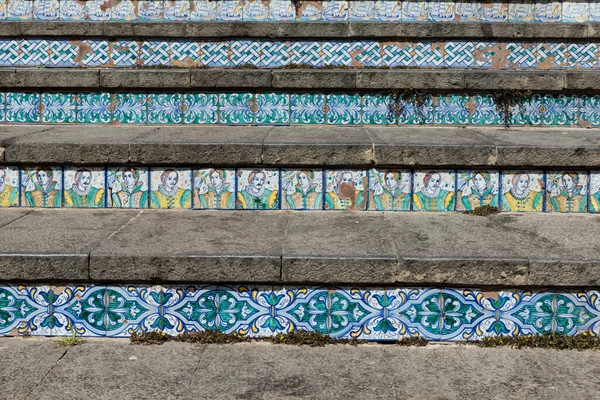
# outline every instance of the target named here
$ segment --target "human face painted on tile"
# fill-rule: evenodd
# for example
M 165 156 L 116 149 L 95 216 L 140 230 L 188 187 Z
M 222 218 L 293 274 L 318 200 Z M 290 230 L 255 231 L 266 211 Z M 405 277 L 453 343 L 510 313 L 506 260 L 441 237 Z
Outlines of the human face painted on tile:
M 218 188 L 222 187 L 223 181 L 222 177 L 221 176 L 217 171 L 214 171 L 210 176 L 211 186 L 212 184 L 213 188 Z
M 123 173 L 123 180 L 128 187 L 132 187 L 136 184 L 134 172 L 130 170 L 128 170 Z
M 80 175 L 77 184 L 78 188 L 83 191 L 87 189 L 90 185 L 91 183 L 92 175 L 90 171 L 82 171 Z
M 307 174 L 308 173 L 302 172 L 298 175 L 298 182 L 302 188 L 308 188 L 310 185 L 310 180 Z
M 398 179 L 397 181 L 393 173 L 392 174 L 391 172 L 387 174 L 385 178 L 386 182 L 386 185 L 391 189 L 396 189 L 398 186 Z
M 340 183 L 345 183 L 352 184 L 353 182 L 353 174 L 350 172 L 345 172 L 342 174 L 342 178 Z
M 529 176 L 526 174 L 520 174 L 518 178 L 515 189 L 515 192 L 519 194 L 523 194 L 529 188 L 530 180 Z
M 427 187 L 431 190 L 437 190 L 440 186 L 441 182 L 441 178 L 440 174 L 436 173 L 434 174 L 432 174 L 427 184 Z
M 566 191 L 573 191 L 574 189 L 575 183 L 573 177 L 569 174 L 564 174 L 562 178 L 562 184 Z
M 487 187 L 487 183 L 485 179 L 482 175 L 478 173 L 473 178 L 473 183 L 475 187 L 480 193 L 485 191 Z
M 265 180 L 265 175 L 261 172 L 255 174 L 254 178 L 252 180 L 251 185 L 254 190 L 259 190 L 263 187 Z
M 164 184 L 165 188 L 169 190 L 170 191 L 174 190 L 178 182 L 178 176 L 177 172 L 173 171 L 172 171 L 166 176 Z
M 40 170 L 37 174 L 37 179 L 40 186 L 45 187 L 49 184 L 50 179 L 47 172 L 43 170 Z

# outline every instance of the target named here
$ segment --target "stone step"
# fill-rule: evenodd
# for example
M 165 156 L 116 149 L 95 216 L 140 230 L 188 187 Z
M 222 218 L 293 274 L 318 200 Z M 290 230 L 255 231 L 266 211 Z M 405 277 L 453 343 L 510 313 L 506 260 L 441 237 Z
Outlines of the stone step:
M 216 212 L 65 209 L 51 210 L 4 209 L 0 213 L 0 275 L 4 281 L 61 282 L 171 283 L 178 282 L 317 285 L 438 285 L 484 287 L 592 287 L 600 284 L 600 263 L 597 253 L 597 238 L 600 233 L 600 216 L 591 214 L 504 214 L 481 217 L 452 213 L 404 213 L 288 212 L 222 211 Z
M 518 128 L 401 126 L 397 127 L 325 126 L 161 126 L 93 125 L 41 125 L 0 125 L 0 162 L 11 165 L 70 165 L 118 165 L 197 166 L 201 165 L 239 167 L 258 165 L 270 167 L 317 166 L 357 167 L 364 168 L 375 166 L 450 168 L 454 167 L 525 168 L 575 168 L 592 169 L 600 167 L 600 130 L 568 128 Z

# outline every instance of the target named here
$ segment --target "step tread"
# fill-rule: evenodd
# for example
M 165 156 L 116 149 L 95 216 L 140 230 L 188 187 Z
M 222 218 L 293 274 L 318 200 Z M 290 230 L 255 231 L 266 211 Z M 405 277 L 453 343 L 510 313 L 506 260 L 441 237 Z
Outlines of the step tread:
M 586 214 L 507 214 L 479 217 L 455 213 L 349 213 L 345 212 L 159 211 L 67 209 L 53 210 L 6 209 L 0 211 L 0 274 L 4 280 L 46 281 L 197 282 L 295 283 L 306 284 L 434 284 L 486 286 L 591 286 L 600 284 L 600 260 L 597 253 L 597 238 L 600 233 L 600 215 Z
M 87 164 L 196 165 L 206 164 L 238 166 L 256 165 L 279 166 L 283 165 L 322 166 L 369 166 L 376 165 L 448 167 L 454 166 L 531 167 L 547 168 L 570 167 L 596 168 L 600 166 L 600 129 L 540 128 L 438 127 L 425 126 L 407 127 L 313 126 L 146 126 L 134 127 L 123 125 L 2 125 L 0 129 L 0 162 L 21 164 Z

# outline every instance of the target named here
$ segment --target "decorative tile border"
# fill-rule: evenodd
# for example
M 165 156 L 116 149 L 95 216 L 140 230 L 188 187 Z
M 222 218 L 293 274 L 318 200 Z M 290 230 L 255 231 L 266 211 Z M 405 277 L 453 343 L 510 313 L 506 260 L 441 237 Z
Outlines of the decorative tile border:
M 492 94 L 424 94 L 422 104 L 418 105 L 410 101 L 399 100 L 397 104 L 393 103 L 391 94 L 360 94 L 354 93 L 340 94 L 272 92 L 264 93 L 212 93 L 208 92 L 158 93 L 110 93 L 102 92 L 72 93 L 0 92 L 0 123 L 83 123 L 87 124 L 184 125 L 210 124 L 229 125 L 282 125 L 317 124 L 340 125 L 475 125 L 496 126 L 504 124 L 504 115 L 496 108 Z M 600 126 L 600 95 L 550 95 L 536 94 L 511 109 L 509 120 L 510 126 L 545 126 L 590 127 Z
M 18 67 L 87 67 L 118 68 L 170 66 L 191 68 L 232 67 L 280 68 L 285 66 L 306 65 L 313 67 L 424 68 L 508 69 L 524 69 L 551 70 L 567 68 L 584 69 L 598 69 L 598 43 L 548 42 L 484 42 L 468 40 L 401 42 L 367 41 L 297 41 L 265 40 L 196 41 L 182 40 L 162 41 L 108 40 L 59 40 L 39 38 L 0 38 L 0 66 Z
M 0 207 L 75 208 L 117 208 L 257 210 L 333 210 L 414 211 L 470 211 L 481 206 L 497 207 L 503 212 L 600 213 L 600 171 L 580 171 L 414 170 L 392 168 L 376 169 L 332 169 L 300 168 L 296 169 L 232 168 L 179 168 L 126 166 L 122 167 L 66 167 L 4 166 L 0 169 Z
M 379 22 L 502 22 L 575 23 L 600 21 L 600 6 L 594 1 L 583 0 L 571 1 L 545 1 L 541 2 L 525 0 L 514 3 L 509 1 L 438 1 L 392 0 L 304 1 L 297 10 L 291 0 L 163 0 L 141 1 L 124 0 L 119 2 L 111 2 L 104 0 L 89 0 L 85 2 L 73 0 L 0 0 L 0 19 L 14 20 L 111 21 L 129 22 L 194 21 L 242 21 L 261 22 L 304 21 L 308 22 L 327 21 L 331 22 L 354 21 Z
M 170 286 L 69 284 L 64 286 L 0 285 L 0 335 L 41 335 L 48 336 L 69 335 L 72 330 L 83 336 L 128 337 L 134 332 L 160 331 L 170 334 L 208 330 L 214 330 L 254 337 L 268 336 L 300 330 L 315 331 L 338 338 L 352 338 L 368 340 L 395 340 L 410 336 L 418 336 L 435 341 L 450 341 L 472 340 L 501 335 L 524 335 L 554 333 L 572 335 L 583 332 L 600 335 L 600 293 L 594 290 L 561 292 L 514 290 L 498 292 L 484 292 L 474 289 L 394 288 L 368 288 L 274 287 L 184 285 Z

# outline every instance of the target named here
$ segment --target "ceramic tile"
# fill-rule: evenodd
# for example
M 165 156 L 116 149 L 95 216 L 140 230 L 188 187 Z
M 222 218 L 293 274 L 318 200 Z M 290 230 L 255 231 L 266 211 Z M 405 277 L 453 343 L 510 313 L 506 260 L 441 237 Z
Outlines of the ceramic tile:
M 535 4 L 535 22 L 548 23 L 556 22 L 560 22 L 562 18 L 562 1 L 545 1 L 543 2 L 539 2 Z
M 193 171 L 193 209 L 223 209 L 230 210 L 235 209 L 235 169 L 197 169 Z
M 1 93 L 0 91 L 0 123 L 2 123 L 6 122 L 6 98 L 5 93 Z
M 598 47 L 597 43 L 572 43 L 567 46 L 568 56 L 568 64 L 569 68 L 578 69 L 589 69 L 598 67 Z
M 414 53 L 413 49 L 414 45 L 412 43 L 404 42 L 383 42 L 381 45 L 383 67 L 403 67 L 414 66 Z
M 237 200 L 236 209 L 255 209 L 268 210 L 280 208 L 279 181 L 279 171 L 274 169 L 242 169 L 237 171 Z
M 110 66 L 111 58 L 109 54 L 110 44 L 107 40 L 83 40 L 77 47 L 78 54 L 74 61 L 76 64 L 80 60 L 81 65 L 87 67 L 97 67 Z M 81 58 L 81 53 L 85 54 Z
M 104 208 L 106 203 L 105 182 L 106 177 L 104 168 L 94 167 L 65 167 L 64 172 L 64 200 L 63 207 L 72 208 Z
M 330 309 L 329 296 L 329 290 L 321 288 L 313 288 L 309 289 L 301 288 L 289 288 L 288 291 L 293 297 L 295 301 L 284 310 L 282 314 L 291 320 L 298 330 L 314 331 L 324 334 L 329 334 L 328 314 Z
M 453 22 L 455 15 L 454 13 L 455 9 L 455 4 L 452 2 L 445 1 L 428 1 L 428 20 L 435 22 Z
M 294 93 L 290 95 L 290 102 L 291 122 L 295 124 L 323 124 L 325 121 L 325 94 L 304 94 Z
M 70 336 L 74 334 L 78 336 L 89 337 L 100 337 L 105 336 L 106 327 L 104 302 L 106 291 L 105 287 L 86 284 L 72 285 L 51 287 L 47 293 L 51 296 L 49 301 L 52 305 L 51 316 L 49 319 L 49 326 L 51 329 L 51 334 L 57 336 Z
M 7 0 L 0 0 L 0 20 L 5 20 L 7 16 Z
M 481 20 L 480 8 L 481 9 L 481 1 L 455 1 L 455 22 L 474 22 Z
M 446 125 L 446 124 L 453 125 L 464 125 L 470 123 L 470 101 L 468 95 L 460 95 L 452 94 L 450 95 L 441 95 L 436 97 L 438 103 L 435 105 L 434 118 L 434 123 Z
M 287 41 L 262 41 L 260 49 L 260 57 L 261 65 L 265 67 L 279 67 L 288 65 L 290 62 L 291 42 Z
M 342 288 L 337 288 L 329 291 L 327 306 L 328 310 L 322 310 L 327 313 L 327 317 L 329 329 L 329 336 L 336 338 L 341 338 L 349 336 L 360 336 L 360 332 L 366 329 L 364 325 L 376 315 L 366 305 L 364 299 L 360 290 L 349 290 Z
M 378 22 L 400 22 L 402 15 L 402 6 L 401 1 L 393 0 L 377 0 L 375 3 L 374 15 L 374 19 Z
M 48 320 L 48 306 L 47 297 L 48 287 L 43 286 L 5 285 L 0 285 L 0 314 L 2 317 L 0 320 L 0 335 L 5 336 L 30 335 L 40 335 L 51 334 L 51 330 L 43 327 L 41 323 Z
M 218 67 L 229 66 L 229 55 L 230 49 L 229 42 L 201 42 L 201 50 L 200 65 L 203 66 Z
M 498 201 L 499 199 L 499 174 L 497 171 L 481 170 L 469 171 L 468 170 L 458 171 L 457 180 L 457 203 L 456 207 L 457 211 L 471 211 L 476 208 L 484 206 L 499 207 Z
M 324 65 L 322 47 L 320 42 L 314 41 L 292 42 L 291 46 L 290 61 L 291 64 L 307 65 L 315 67 L 319 67 Z
M 319 169 L 284 169 L 281 171 L 282 209 L 301 210 L 323 210 L 323 171 Z
M 510 111 L 510 125 L 541 125 L 546 109 L 544 105 L 544 100 L 542 96 L 536 94 L 527 99 L 524 99 L 516 104 L 511 106 Z
M 583 127 L 600 126 L 600 95 L 587 96 L 589 95 L 582 95 L 580 101 L 580 111 L 579 122 Z
M 251 124 L 254 120 L 254 113 L 256 112 L 257 108 L 253 98 L 254 97 L 252 93 L 221 93 L 219 96 L 219 102 L 220 124 Z
M 544 177 L 541 171 L 507 171 L 502 173 L 502 182 L 501 211 L 522 212 L 543 211 L 544 201 Z
M 7 166 L 0 167 L 0 208 L 17 207 L 19 206 L 19 192 L 20 188 L 19 181 L 19 170 L 17 167 Z
M 507 64 L 510 69 L 517 68 L 535 68 L 537 63 L 536 48 L 537 45 L 534 43 L 520 43 L 509 42 L 507 45 L 507 58 L 508 64 Z
M 464 340 L 465 337 L 472 337 L 474 332 L 476 332 L 479 324 L 485 319 L 494 318 L 494 313 L 486 309 L 482 303 L 480 293 L 470 290 L 455 290 L 443 288 L 442 293 L 442 298 L 440 302 L 440 340 Z
M 47 51 L 48 55 L 48 62 L 45 66 L 54 67 L 72 67 L 76 66 L 78 57 L 78 47 L 70 41 L 64 40 L 54 40 L 49 42 Z
M 107 171 L 107 185 L 108 207 L 113 208 L 126 208 L 143 209 L 148 208 L 149 172 L 147 168 L 125 166 L 119 168 L 109 167 Z
M 21 58 L 20 41 L 16 40 L 6 39 L 2 39 L 0 42 L 0 66 L 5 67 L 12 67 L 17 66 L 21 64 Z
M 400 327 L 404 328 L 410 332 L 411 336 L 419 336 L 429 340 L 439 340 L 440 336 L 440 331 L 443 325 L 441 320 L 443 317 L 443 313 L 439 306 L 443 303 L 442 291 L 438 289 L 397 289 L 393 291 L 395 297 L 404 300 L 400 307 L 390 311 L 389 316 L 397 321 Z
M 414 66 L 419 68 L 436 67 L 441 67 L 444 63 L 444 42 L 416 42 L 413 49 L 414 55 Z
M 404 106 L 398 117 L 398 123 L 401 125 L 432 124 L 434 120 L 434 96 L 427 94 L 422 94 L 418 100 L 415 95 L 411 96 L 408 100 L 401 102 Z
M 94 21 L 106 21 L 110 19 L 111 13 L 110 8 L 105 8 L 105 0 L 88 0 L 85 4 L 86 9 L 85 14 L 87 19 Z
M 344 21 L 348 20 L 348 1 L 342 1 L 338 0 L 328 1 L 326 0 L 322 2 L 322 18 L 324 21 L 337 22 Z
M 111 95 L 108 93 L 81 93 L 77 95 L 77 123 L 90 123 L 95 124 L 102 123 L 106 124 L 111 122 L 112 115 L 111 112 Z
M 455 173 L 452 171 L 415 171 L 413 178 L 413 211 L 454 211 L 455 205 Z
M 474 109 L 471 115 L 471 124 L 482 125 L 500 125 L 504 123 L 504 114 L 497 108 L 492 95 L 477 95 L 469 97 L 471 100 L 470 109 Z
M 402 1 L 402 21 L 407 22 L 420 22 L 428 20 L 428 1 Z
M 255 22 L 260 21 L 266 21 L 270 20 L 270 5 L 260 0 L 247 0 L 243 7 L 243 21 L 251 21 Z
M 290 120 L 290 98 L 289 94 L 283 93 L 257 93 L 255 96 L 254 107 L 255 105 L 255 124 L 265 124 L 269 125 L 276 124 L 289 124 Z
M 137 1 L 130 0 L 126 0 L 114 5 L 111 10 L 111 20 L 116 21 L 132 21 L 138 19 L 138 12 Z
M 183 111 L 184 115 L 183 120 L 185 124 L 214 124 L 218 123 L 218 95 L 209 93 L 185 93 L 183 99 Z
M 588 208 L 588 173 L 581 171 L 553 171 L 546 174 L 546 211 L 550 212 L 573 213 L 587 212 Z
M 394 295 L 394 291 L 383 289 L 338 288 L 330 292 L 330 299 L 337 301 L 330 306 L 341 316 L 351 309 L 340 304 L 346 301 L 354 305 L 352 309 L 355 315 L 346 322 L 336 324 L 336 329 L 330 331 L 330 335 L 338 338 L 364 340 L 376 340 L 380 341 L 395 340 L 403 335 L 400 331 L 406 331 L 405 326 L 400 320 L 391 316 L 390 313 L 402 304 L 403 298 Z
M 191 68 L 200 66 L 200 58 L 202 54 L 200 42 L 194 41 L 175 41 L 170 43 L 170 60 L 171 66 Z
M 361 124 L 372 125 L 382 125 L 395 124 L 397 121 L 397 114 L 400 114 L 403 110 L 403 106 L 401 105 L 396 106 L 392 99 L 392 97 L 388 95 L 372 95 L 366 94 L 362 96 L 362 105 Z
M 535 13 L 535 8 L 534 1 L 530 0 L 517 0 L 519 1 L 509 3 L 509 12 L 508 10 L 509 19 L 508 17 L 509 22 L 533 22 Z
M 281 22 L 286 21 L 295 21 L 296 15 L 296 9 L 291 0 L 271 0 L 270 5 L 270 20 Z
M 88 18 L 86 5 L 76 0 L 60 0 L 60 9 L 59 14 L 60 20 L 67 21 L 82 21 Z
M 182 111 L 183 107 L 181 94 L 147 94 L 148 124 L 180 124 L 182 121 Z
M 137 285 L 133 286 L 110 286 L 105 288 L 105 294 L 102 302 L 101 319 L 105 327 L 105 335 L 109 337 L 128 337 L 134 332 L 140 333 L 150 331 L 168 331 L 170 325 L 167 318 L 159 313 L 159 308 L 165 308 L 174 300 L 174 296 L 164 296 L 160 286 L 150 286 Z
M 6 122 L 23 123 L 30 123 L 39 122 L 41 110 L 40 95 L 37 93 L 30 93 L 8 92 L 6 95 Z
M 576 1 L 564 1 L 562 8 L 562 22 L 580 23 L 585 22 L 589 20 L 589 2 L 586 0 L 578 0 Z
M 589 211 L 596 213 L 600 212 L 600 171 L 593 171 L 589 173 L 590 180 Z
M 76 95 L 69 93 L 43 93 L 41 96 L 42 122 L 45 123 L 72 123 L 76 122 Z
M 142 0 L 138 2 L 138 18 L 143 21 L 161 21 L 164 17 L 164 0 Z
M 191 208 L 191 195 L 192 183 L 191 170 L 188 168 L 151 168 L 151 172 L 150 183 L 151 187 L 150 200 L 150 208 L 157 209 L 187 209 Z
M 362 41 L 353 43 L 350 53 L 352 58 L 351 65 L 357 67 L 381 67 L 383 64 L 383 60 L 380 43 L 373 41 Z
M 164 6 L 164 19 L 167 21 L 188 21 L 190 17 L 190 0 L 176 0 L 178 1 L 170 0 L 166 0 Z
M 410 211 L 411 205 L 411 182 L 412 178 L 410 170 L 382 169 L 371 169 L 369 180 L 369 210 L 386 211 Z
M 322 43 L 321 47 L 323 55 L 323 65 L 330 66 L 343 66 L 348 67 L 353 65 L 353 58 L 351 54 L 355 47 L 352 42 L 343 41 L 333 42 L 327 41 Z
M 7 20 L 32 20 L 33 5 L 33 1 L 29 0 L 7 0 Z
M 33 15 L 34 19 L 39 20 L 58 20 L 59 16 L 59 9 L 60 5 L 58 0 L 35 0 L 33 7 Z
M 190 15 L 189 19 L 192 21 L 212 21 L 216 20 L 217 8 L 217 2 L 212 0 L 190 0 Z
M 574 126 L 577 123 L 579 107 L 579 97 L 575 95 L 545 95 L 543 98 L 544 109 L 543 120 L 544 125 Z
M 503 69 L 507 68 L 508 56 L 509 51 L 507 48 L 506 43 L 488 42 L 476 42 L 475 47 L 475 52 L 474 56 L 475 62 L 475 67 L 482 68 Z
M 27 207 L 54 208 L 60 208 L 62 204 L 62 167 L 38 167 L 22 168 L 20 173 L 21 177 L 21 207 Z
M 444 66 L 452 68 L 470 68 L 474 67 L 475 43 L 471 41 L 453 41 L 445 43 L 444 52 Z
M 360 123 L 361 117 L 361 96 L 357 94 L 356 95 L 338 94 L 328 94 L 326 98 L 326 124 L 351 125 Z
M 217 5 L 217 20 L 226 21 L 241 21 L 243 17 L 243 10 L 244 2 L 237 0 L 218 0 Z
M 112 49 L 112 53 L 110 53 L 110 61 L 111 65 L 118 67 L 129 67 L 137 65 L 139 58 L 140 46 L 138 42 L 134 41 L 121 41 L 109 42 L 109 45 Z
M 171 62 L 171 54 L 170 43 L 165 41 L 144 41 L 140 47 L 139 58 L 139 65 L 148 66 L 168 66 Z
M 539 43 L 536 48 L 537 54 L 537 63 L 536 68 L 544 70 L 549 69 L 559 69 L 568 67 L 567 59 L 568 55 L 567 48 L 567 44 L 560 42 L 556 42 L 554 43 Z
M 49 56 L 48 52 L 49 46 L 49 41 L 42 39 L 25 39 L 21 41 L 21 45 L 20 50 L 22 51 L 21 56 L 21 64 L 24 66 L 38 66 L 47 65 L 49 62 Z
M 296 13 L 297 17 L 296 16 L 296 21 L 318 21 L 322 20 L 322 8 L 321 4 L 317 4 L 316 2 L 302 2 L 298 8 Z
M 375 19 L 375 1 L 349 1 L 349 8 L 348 12 L 350 21 L 371 21 Z
M 324 199 L 325 203 L 325 209 L 330 210 L 346 210 L 355 211 L 367 209 L 368 197 L 368 175 L 367 171 L 361 170 L 326 170 L 326 177 L 327 179 Z
M 112 106 L 112 121 L 117 123 L 132 124 L 145 124 L 147 121 L 147 112 L 146 95 L 139 93 L 118 93 L 113 95 Z
M 590 22 L 599 22 L 600 20 L 600 3 L 594 2 L 595 3 L 590 2 L 589 19 Z
M 485 22 L 508 22 L 508 2 L 485 2 L 481 4 L 480 10 L 481 20 Z
M 235 67 L 240 66 L 248 65 L 257 67 L 261 65 L 261 42 L 254 40 L 245 40 L 239 41 L 235 40 L 230 42 L 230 56 L 228 64 Z

